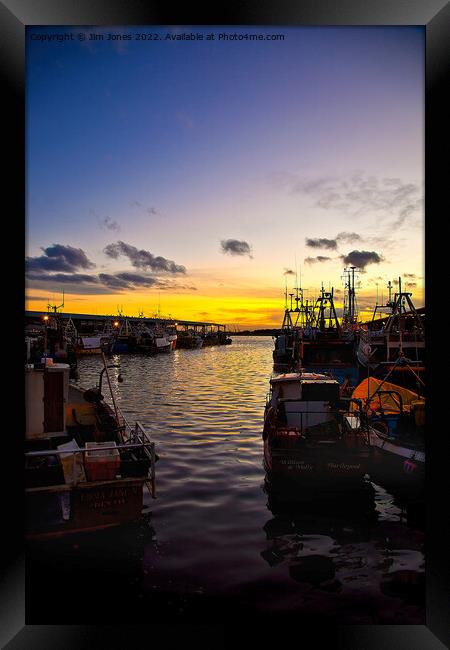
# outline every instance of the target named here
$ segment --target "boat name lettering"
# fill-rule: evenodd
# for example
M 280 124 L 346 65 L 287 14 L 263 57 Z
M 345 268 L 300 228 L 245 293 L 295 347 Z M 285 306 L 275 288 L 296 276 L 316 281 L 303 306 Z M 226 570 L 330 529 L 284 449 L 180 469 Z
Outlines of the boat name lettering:
M 288 459 L 282 459 L 278 462 L 283 465 L 295 465 L 297 468 L 307 470 L 311 470 L 313 469 L 313 465 L 308 464 L 301 461 L 292 460 Z
M 331 469 L 360 469 L 360 464 L 356 464 L 336 463 L 328 463 L 328 467 Z
M 118 488 L 112 488 L 108 490 L 98 490 L 91 492 L 87 492 L 85 493 L 81 492 L 80 497 L 80 501 L 85 503 L 90 502 L 97 502 L 102 500 L 119 499 L 117 500 L 124 499 L 128 496 L 132 495 L 137 494 L 138 490 L 135 486 L 130 487 Z
M 99 509 L 108 508 L 112 506 L 118 506 L 126 504 L 126 498 L 121 499 L 110 499 L 95 501 L 90 503 L 89 506 L 95 510 Z

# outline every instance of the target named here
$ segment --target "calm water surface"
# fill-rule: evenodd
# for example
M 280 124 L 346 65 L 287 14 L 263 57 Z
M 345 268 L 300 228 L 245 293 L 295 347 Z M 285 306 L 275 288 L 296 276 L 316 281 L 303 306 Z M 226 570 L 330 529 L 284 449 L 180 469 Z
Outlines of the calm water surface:
M 274 498 L 264 483 L 262 428 L 264 407 L 271 372 L 273 343 L 271 337 L 234 337 L 232 345 L 193 350 L 181 350 L 152 357 L 125 355 L 111 357 L 110 364 L 120 363 L 124 383 L 117 383 L 118 369 L 109 370 L 120 408 L 130 423 L 140 419 L 155 441 L 160 460 L 157 464 L 157 500 L 146 494 L 147 530 L 125 542 L 136 562 L 124 579 L 140 612 L 151 606 L 161 617 L 183 620 L 221 619 L 225 611 L 262 615 L 324 617 L 346 623 L 424 623 L 424 576 L 423 533 L 419 525 L 407 521 L 404 510 L 382 486 L 375 486 L 375 496 L 362 508 L 350 501 L 334 500 L 317 508 L 312 494 L 309 504 L 297 505 Z M 80 385 L 89 387 L 97 383 L 102 360 L 92 357 L 79 360 Z M 104 537 L 88 537 L 72 547 L 78 552 L 105 547 Z M 112 540 L 108 554 L 111 562 L 119 542 Z M 106 381 L 101 389 L 107 400 L 108 390 Z

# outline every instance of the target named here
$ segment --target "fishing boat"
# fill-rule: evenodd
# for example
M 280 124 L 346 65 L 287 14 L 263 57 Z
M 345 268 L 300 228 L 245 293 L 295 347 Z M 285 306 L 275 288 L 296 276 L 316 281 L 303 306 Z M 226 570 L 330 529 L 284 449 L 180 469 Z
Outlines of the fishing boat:
M 220 330 L 220 327 L 217 332 L 218 342 L 219 345 L 229 345 L 232 343 L 232 339 L 230 338 L 225 330 Z
M 155 337 L 153 332 L 148 328 L 142 328 L 137 335 L 136 347 L 136 351 L 144 354 L 151 355 L 155 354 L 156 352 Z
M 273 359 L 275 371 L 292 370 L 298 369 L 299 357 L 299 344 L 301 333 L 299 329 L 294 326 L 291 315 L 292 311 L 286 308 L 284 314 L 281 330 L 274 336 L 274 342 Z
M 361 369 L 361 375 L 369 371 L 371 376 L 384 379 L 389 373 L 396 384 L 416 391 L 418 382 L 424 387 L 425 383 L 425 335 L 424 310 L 417 310 L 412 300 L 412 293 L 403 291 L 400 277 L 398 283 L 399 290 L 392 299 L 392 283 L 388 282 L 389 298 L 386 304 L 376 305 L 373 314 L 372 321 L 366 327 L 361 329 L 357 354 L 358 361 Z M 380 312 L 389 314 L 384 318 L 377 318 Z
M 99 355 L 103 352 L 101 337 L 99 336 L 80 336 L 75 347 L 76 354 L 80 356 L 93 355 Z
M 338 380 L 343 393 L 358 383 L 359 373 L 355 350 L 358 332 L 356 295 L 355 290 L 355 267 L 344 269 L 345 285 L 343 317 L 340 324 L 334 301 L 334 288 L 327 292 L 322 285 L 319 297 L 314 301 L 304 300 L 304 293 L 302 287 L 295 287 L 295 293 L 290 293 L 290 309 L 287 302 L 287 288 L 285 295 L 285 313 L 280 333 L 275 336 L 275 348 L 273 352 L 274 370 L 278 371 L 289 370 L 327 374 Z M 292 307 L 295 298 L 296 307 Z
M 175 349 L 177 340 L 177 335 L 173 324 L 164 319 L 158 318 L 155 325 L 151 329 L 154 339 L 154 352 L 159 353 L 169 353 Z
M 334 301 L 334 291 L 333 286 L 329 291 L 325 291 L 323 287 L 310 312 L 307 324 L 301 330 L 299 349 L 300 367 L 309 372 L 326 373 L 337 379 L 340 385 L 345 388 L 357 385 L 359 377 L 359 370 L 356 355 L 356 344 L 358 336 L 357 309 L 355 289 L 355 266 L 348 269 L 344 269 L 345 285 L 343 315 L 341 324 L 339 321 Z
M 370 475 L 383 484 L 414 487 L 422 489 L 423 485 L 425 465 L 425 398 L 419 394 L 396 384 L 373 377 L 369 377 L 362 381 L 353 392 L 352 398 L 363 403 L 362 418 L 355 414 L 353 426 L 366 433 L 372 450 Z
M 168 339 L 168 338 L 163 331 L 161 331 L 156 333 L 155 338 L 156 353 L 168 353 L 173 351 L 172 341 Z
M 202 346 L 205 347 L 215 346 L 219 345 L 219 339 L 218 334 L 219 333 L 210 331 L 202 334 L 202 339 L 203 343 Z
M 151 327 L 141 321 L 136 322 L 127 326 L 127 321 L 121 329 L 114 345 L 113 352 L 120 352 L 141 353 L 151 355 L 161 352 L 169 352 L 175 349 L 177 336 L 165 329 L 163 325 L 159 323 L 155 326 Z
M 137 343 L 138 337 L 128 318 L 124 318 L 120 325 L 119 329 L 114 338 L 111 348 L 111 354 L 134 353 L 137 351 Z
M 86 390 L 69 383 L 69 366 L 48 360 L 44 365 L 30 364 L 25 365 L 26 400 L 25 478 L 26 482 L 26 532 L 28 539 L 44 538 L 102 529 L 139 521 L 142 515 L 144 486 L 155 498 L 155 445 L 141 423 L 137 422 L 132 427 L 119 411 L 111 386 L 108 369 L 105 358 L 102 354 L 103 364 L 98 387 Z M 104 372 L 111 391 L 112 408 L 105 401 L 101 391 Z
M 76 346 L 75 340 L 64 324 L 62 314 L 57 310 L 64 306 L 64 293 L 63 295 L 63 302 L 59 306 L 48 304 L 48 312 L 43 317 L 41 323 L 32 327 L 25 339 L 25 361 L 27 364 L 34 363 L 41 363 L 41 359 L 49 359 L 56 363 L 65 363 L 69 365 L 71 379 L 76 379 L 78 376 Z
M 65 335 L 72 343 L 77 356 L 98 355 L 103 352 L 108 353 L 112 342 L 112 331 L 108 332 L 106 323 L 103 331 L 98 330 L 81 333 L 79 333 L 71 317 L 69 318 L 64 326 Z
M 272 481 L 301 481 L 308 485 L 337 485 L 344 486 L 362 481 L 367 471 L 370 450 L 365 435 L 359 430 L 350 430 L 345 424 L 338 381 L 322 374 L 302 372 L 295 372 L 272 376 L 265 409 L 263 437 L 264 443 L 264 462 L 266 470 Z M 348 403 L 343 411 L 348 410 Z
M 203 347 L 203 338 L 197 333 L 195 331 L 187 329 L 178 333 L 177 346 L 178 348 L 191 349 L 197 349 Z

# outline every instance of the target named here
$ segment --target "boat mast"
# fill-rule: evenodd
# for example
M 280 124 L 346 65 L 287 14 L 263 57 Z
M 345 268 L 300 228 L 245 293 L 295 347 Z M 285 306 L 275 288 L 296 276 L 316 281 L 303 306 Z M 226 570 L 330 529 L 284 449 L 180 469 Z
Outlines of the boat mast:
M 414 329 L 422 336 L 424 332 L 423 325 L 415 307 L 411 299 L 412 293 L 402 291 L 401 279 L 399 276 L 399 292 L 394 294 L 394 300 L 391 302 L 391 284 L 389 281 L 389 306 L 391 306 L 391 314 L 390 314 L 385 327 L 386 332 L 391 332 L 397 327 L 400 333 L 405 332 L 405 325 L 406 315 L 408 314 L 412 316 L 414 323 Z M 409 311 L 406 310 L 408 306 Z
M 357 311 L 355 285 L 355 271 L 357 267 L 353 266 L 348 268 L 344 268 L 345 285 L 344 286 L 344 303 L 342 324 L 346 326 L 354 326 L 357 322 Z
M 282 330 L 289 330 L 293 328 L 293 324 L 291 316 L 292 308 L 292 296 L 295 294 L 289 294 L 291 297 L 291 308 L 289 311 L 288 304 L 288 295 L 287 282 L 287 278 L 285 278 L 285 308 L 283 321 L 282 326 Z
M 377 299 L 375 307 L 373 313 L 371 322 L 373 323 L 379 310 L 383 318 L 383 310 L 385 309 L 390 311 L 390 314 L 392 314 L 394 303 L 392 300 L 392 288 L 393 286 L 390 280 L 387 285 L 388 291 L 388 301 L 384 305 L 383 292 L 382 295 L 381 304 L 378 304 L 378 284 L 377 287 Z
M 315 325 L 320 331 L 324 331 L 327 318 L 325 313 L 328 308 L 329 312 L 328 317 L 329 328 L 333 328 L 333 321 L 339 335 L 341 332 L 341 327 L 338 320 L 334 304 L 334 289 L 332 286 L 331 291 L 327 292 L 323 289 L 323 283 L 321 289 L 321 294 L 317 299 L 313 309 L 313 320 Z M 317 310 L 317 315 L 314 314 Z

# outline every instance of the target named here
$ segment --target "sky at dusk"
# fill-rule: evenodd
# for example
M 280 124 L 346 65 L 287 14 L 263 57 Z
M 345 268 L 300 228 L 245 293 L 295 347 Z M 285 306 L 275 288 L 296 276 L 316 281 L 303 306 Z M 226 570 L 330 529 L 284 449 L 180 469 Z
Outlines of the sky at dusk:
M 58 304 L 64 288 L 66 313 L 116 314 L 119 306 L 125 314 L 151 316 L 159 309 L 163 316 L 226 323 L 239 329 L 281 325 L 286 281 L 289 290 L 300 282 L 306 297 L 314 298 L 322 284 L 336 288 L 338 306 L 342 297 L 344 266 L 358 266 L 358 305 L 363 314 L 372 310 L 377 296 L 387 298 L 386 283 L 401 276 L 417 307 L 424 305 L 424 30 L 420 27 L 365 28 L 283 27 L 101 27 L 27 28 L 27 213 L 26 234 L 27 276 L 26 309 L 46 310 L 48 301 Z M 284 35 L 284 40 L 217 40 L 219 34 Z M 214 34 L 215 40 L 192 41 L 165 39 L 185 33 Z M 41 40 L 59 34 L 72 34 L 74 40 Z M 159 34 L 160 40 L 133 40 L 141 34 Z M 110 33 L 131 36 L 131 40 L 105 40 Z M 90 40 L 90 34 L 103 35 L 104 40 Z

